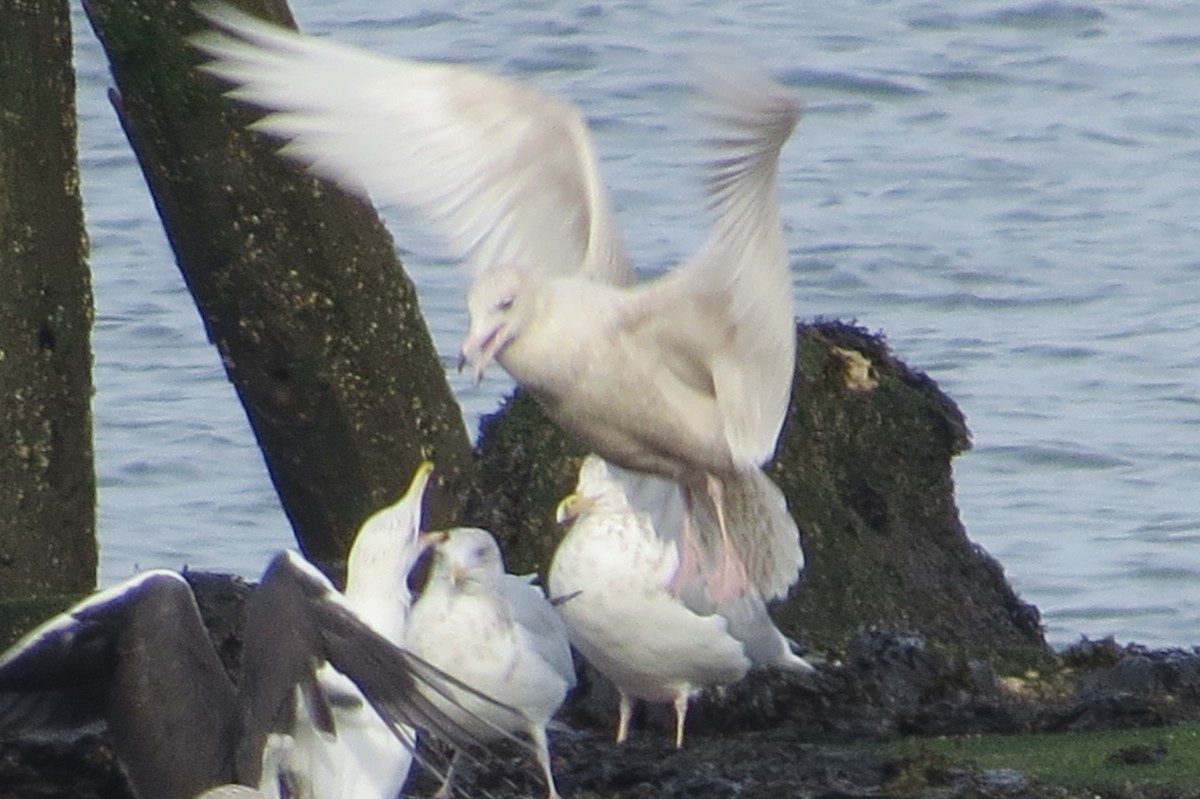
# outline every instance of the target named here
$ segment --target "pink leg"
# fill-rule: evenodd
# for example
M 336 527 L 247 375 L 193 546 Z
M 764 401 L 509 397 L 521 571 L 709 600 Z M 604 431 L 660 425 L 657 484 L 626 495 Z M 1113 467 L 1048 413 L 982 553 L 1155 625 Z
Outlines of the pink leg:
M 542 769 L 547 786 L 547 799 L 562 799 L 557 790 L 552 771 L 547 735 L 544 728 L 536 725 L 531 725 L 529 732 L 534 743 L 536 751 L 537 760 Z
M 676 544 L 679 555 L 679 564 L 667 587 L 671 593 L 677 596 L 681 594 L 692 581 L 701 576 L 704 569 L 704 552 L 693 522 L 690 500 L 684 516 L 681 538 Z
M 726 524 L 723 503 L 723 487 L 719 478 L 710 473 L 706 477 L 708 492 L 715 509 L 721 535 L 721 551 L 717 568 L 708 575 L 707 583 L 710 596 L 714 602 L 719 604 L 742 595 L 746 590 L 748 583 L 747 572 L 743 561 L 731 542 Z

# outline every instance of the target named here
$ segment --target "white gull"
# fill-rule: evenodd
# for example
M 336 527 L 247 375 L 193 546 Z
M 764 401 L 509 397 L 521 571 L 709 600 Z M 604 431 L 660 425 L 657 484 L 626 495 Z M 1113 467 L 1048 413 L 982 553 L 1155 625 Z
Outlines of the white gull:
M 307 716 L 305 702 L 298 700 L 298 722 L 286 760 L 292 781 L 291 796 L 315 799 L 396 799 L 410 771 L 415 743 L 415 731 L 409 726 L 396 731 L 374 711 L 353 682 L 328 663 L 318 670 L 317 680 L 331 704 L 336 731 L 332 734 L 324 731 Z M 358 530 L 348 555 L 345 591 L 346 601 L 365 622 L 394 644 L 403 647 L 412 599 L 407 576 L 432 539 L 420 535 L 423 496 L 434 466 L 426 461 L 418 467 L 404 496 L 370 516 Z
M 548 588 L 567 627 L 571 643 L 602 674 L 613 682 L 619 693 L 618 743 L 625 741 L 635 699 L 672 703 L 676 714 L 675 746 L 682 746 L 689 699 L 704 688 L 722 687 L 741 679 L 751 667 L 771 665 L 810 672 L 813 667 L 792 652 L 787 641 L 772 622 L 760 597 L 751 592 L 718 604 L 704 596 L 698 585 L 681 597 L 669 589 L 681 561 L 675 541 L 681 532 L 684 505 L 679 487 L 671 481 L 626 471 L 590 454 L 581 465 L 576 489 L 558 507 L 558 521 L 572 524 L 555 553 L 548 573 Z M 639 511 L 634 503 L 646 504 L 651 511 Z
M 797 527 L 782 506 L 780 492 L 759 468 L 773 456 L 788 405 L 794 368 L 795 337 L 792 289 L 777 196 L 778 158 L 800 115 L 793 93 L 756 69 L 724 58 L 701 82 L 717 129 L 706 183 L 715 226 L 698 253 L 661 278 L 634 285 L 628 256 L 615 225 L 586 123 L 577 108 L 528 86 L 464 66 L 386 58 L 273 26 L 223 5 L 203 5 L 200 11 L 217 29 L 194 36 L 194 45 L 213 59 L 200 68 L 233 85 L 230 96 L 271 111 L 253 127 L 284 141 L 280 152 L 345 187 L 420 211 L 442 231 L 453 254 L 470 262 L 476 275 L 468 295 L 471 328 L 461 351 L 479 376 L 494 358 L 569 432 L 614 464 L 680 481 L 688 507 L 680 566 L 671 589 L 681 593 L 699 579 L 716 600 L 754 591 L 768 599 L 784 595 L 797 578 L 801 560 Z
M 444 541 L 435 545 L 434 560 L 426 586 L 412 609 L 407 643 L 413 652 L 482 694 L 493 697 L 517 711 L 519 718 L 495 712 L 492 705 L 452 689 L 448 695 L 426 692 L 431 701 L 450 716 L 461 715 L 460 722 L 480 739 L 497 738 L 506 733 L 524 732 L 532 739 L 551 799 L 559 799 L 550 760 L 546 727 L 575 683 L 574 667 L 563 623 L 540 590 L 527 579 L 505 573 L 501 552 L 494 538 L 482 529 L 458 528 L 447 533 Z M 436 796 L 451 796 L 454 763 Z

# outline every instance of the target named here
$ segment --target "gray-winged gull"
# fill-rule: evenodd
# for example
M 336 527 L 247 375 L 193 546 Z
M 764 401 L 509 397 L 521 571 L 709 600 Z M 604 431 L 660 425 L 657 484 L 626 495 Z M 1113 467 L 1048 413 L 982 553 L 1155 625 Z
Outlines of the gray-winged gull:
M 275 556 L 247 602 L 241 677 L 235 688 L 212 647 L 189 584 L 178 572 L 150 570 L 85 600 L 33 630 L 0 657 L 0 737 L 72 733 L 82 721 L 106 721 L 116 753 L 136 795 L 144 799 L 188 799 L 225 782 L 253 786 L 273 799 L 280 797 L 299 687 L 309 716 L 327 732 L 335 732 L 332 708 L 316 681 L 314 665 L 326 660 L 353 681 L 379 716 L 392 725 L 415 726 L 469 747 L 477 741 L 459 722 L 428 701 L 418 684 L 435 691 L 458 685 L 452 679 L 388 641 L 368 626 L 321 573 L 294 551 Z
M 533 741 L 551 799 L 558 797 L 550 760 L 546 727 L 575 683 L 574 667 L 563 623 L 540 590 L 526 578 L 506 574 L 499 546 L 489 532 L 473 528 L 458 528 L 447 533 L 444 542 L 435 545 L 435 556 L 426 586 L 412 609 L 407 644 L 416 654 L 485 695 L 497 698 L 520 713 L 519 719 L 493 712 L 492 705 L 478 702 L 473 696 L 451 692 L 454 704 L 430 693 L 428 697 L 449 715 L 463 714 L 460 722 L 480 738 L 496 738 L 503 732 L 528 734 Z M 451 796 L 454 763 L 436 796 Z
M 408 727 L 394 731 L 370 706 L 352 680 L 327 663 L 316 674 L 322 691 L 329 697 L 337 733 L 331 735 L 307 718 L 304 701 L 298 701 L 297 711 L 302 723 L 297 724 L 286 762 L 292 776 L 291 795 L 321 799 L 396 799 L 408 777 L 415 745 L 415 731 Z M 349 552 L 344 593 L 346 601 L 367 624 L 397 646 L 403 646 L 412 599 L 407 577 L 432 538 L 420 535 L 423 496 L 434 466 L 426 461 L 419 466 L 404 497 L 368 517 L 357 532 Z
M 699 578 L 716 599 L 738 596 L 750 587 L 767 599 L 783 596 L 796 578 L 801 564 L 797 529 L 762 466 L 773 454 L 789 402 L 794 366 L 795 335 L 792 288 L 777 198 L 778 157 L 800 116 L 793 93 L 754 68 L 725 60 L 702 81 L 717 130 L 706 184 L 715 227 L 696 255 L 658 279 L 631 286 L 632 271 L 606 195 L 587 125 L 576 107 L 519 83 L 467 67 L 386 58 L 270 25 L 226 6 L 209 4 L 200 11 L 217 28 L 194 37 L 196 47 L 213 58 L 200 68 L 232 84 L 231 97 L 271 111 L 253 127 L 284 141 L 280 152 L 350 189 L 417 210 L 443 231 L 453 255 L 469 260 L 476 274 L 468 296 L 470 331 L 461 351 L 479 376 L 493 358 L 538 399 L 555 420 L 597 453 L 621 466 L 678 480 L 689 503 L 682 564 L 671 589 L 682 593 Z
M 548 575 L 548 590 L 565 622 L 571 643 L 594 667 L 612 681 L 620 693 L 617 743 L 626 740 L 634 699 L 672 703 L 676 714 L 675 746 L 682 746 L 689 698 L 704 688 L 724 686 L 742 678 L 751 667 L 771 665 L 800 670 L 813 670 L 807 662 L 793 653 L 786 639 L 773 624 L 760 597 L 750 593 L 719 603 L 711 602 L 697 584 L 682 597 L 669 589 L 681 561 L 676 542 L 681 530 L 684 502 L 678 484 L 662 478 L 625 471 L 591 454 L 582 463 L 576 488 L 558 507 L 558 521 L 573 523 L 553 556 Z M 646 504 L 653 512 L 638 511 L 633 503 Z

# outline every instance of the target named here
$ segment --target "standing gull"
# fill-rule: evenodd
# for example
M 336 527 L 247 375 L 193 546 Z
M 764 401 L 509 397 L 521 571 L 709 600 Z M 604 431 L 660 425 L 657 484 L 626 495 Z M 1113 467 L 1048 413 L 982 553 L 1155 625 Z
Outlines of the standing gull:
M 770 620 L 762 599 L 750 593 L 714 605 L 695 585 L 689 595 L 676 596 L 669 588 L 681 560 L 674 539 L 680 535 L 684 508 L 680 488 L 670 480 L 628 472 L 591 454 L 582 463 L 576 488 L 558 507 L 558 521 L 573 524 L 554 554 L 547 578 L 551 597 L 564 599 L 558 606 L 573 646 L 618 688 L 619 699 L 618 744 L 626 740 L 634 699 L 672 703 L 676 714 L 675 746 L 682 747 L 689 699 L 703 688 L 724 686 L 742 678 L 751 667 L 772 665 L 809 672 L 813 667 L 791 652 L 788 642 Z M 634 503 L 652 506 L 653 512 L 638 511 Z
M 299 697 L 296 710 L 300 716 L 288 760 L 293 782 L 293 794 L 321 799 L 395 799 L 409 776 L 416 734 L 410 726 L 395 731 L 371 707 L 352 680 L 327 663 L 317 671 L 317 680 L 332 707 L 336 733 L 331 735 L 307 718 L 305 703 Z M 345 592 L 346 601 L 367 624 L 395 645 L 403 647 L 412 598 L 406 578 L 432 539 L 420 534 L 423 496 L 434 466 L 426 461 L 417 468 L 405 496 L 369 517 L 358 530 L 348 556 Z
M 775 449 L 791 394 L 795 341 L 792 290 L 777 198 L 778 158 L 800 115 L 792 93 L 752 67 L 725 63 L 702 83 L 718 133 L 710 142 L 716 157 L 707 172 L 707 189 L 715 227 L 696 255 L 658 279 L 631 286 L 632 271 L 612 215 L 586 125 L 578 109 L 527 86 L 466 67 L 385 58 L 272 26 L 225 6 L 205 5 L 201 11 L 217 29 L 195 37 L 195 46 L 213 58 L 201 68 L 233 85 L 230 96 L 271 111 L 253 126 L 284 141 L 280 152 L 348 188 L 418 210 L 442 230 L 453 254 L 471 263 L 475 277 L 468 295 L 470 330 L 461 352 L 479 375 L 495 359 L 566 429 L 612 463 L 679 481 L 687 502 L 681 563 L 671 587 L 681 594 L 697 581 L 717 600 L 753 591 L 770 600 L 785 594 L 798 575 L 801 557 L 796 526 L 782 506 L 780 491 L 760 471 Z
M 301 690 L 308 715 L 328 733 L 335 733 L 332 707 L 316 681 L 314 665 L 326 660 L 355 683 L 377 714 L 391 725 L 416 726 L 470 747 L 476 740 L 461 724 L 427 701 L 417 684 L 447 691 L 454 681 L 391 643 L 367 626 L 322 574 L 294 551 L 275 556 L 247 603 L 241 678 L 236 688 L 213 650 L 189 583 L 176 572 L 154 569 L 90 597 L 32 631 L 0 657 L 0 737 L 52 733 L 71 734 L 82 722 L 106 721 L 116 754 L 136 796 L 145 799 L 188 799 L 225 782 L 253 786 L 272 799 L 287 793 L 285 767 L 295 720 L 295 690 Z
M 414 653 L 483 694 L 500 700 L 520 713 L 520 719 L 494 713 L 490 705 L 454 691 L 449 697 L 429 694 L 429 698 L 450 716 L 462 714 L 461 723 L 480 738 L 499 737 L 504 733 L 524 732 L 532 739 L 551 799 L 559 799 L 550 762 L 546 727 L 575 682 L 574 668 L 564 626 L 539 588 L 525 578 L 507 574 L 496 539 L 482 529 L 460 528 L 450 531 L 438 545 L 428 581 L 411 614 L 408 643 Z M 437 796 L 451 796 L 454 762 Z

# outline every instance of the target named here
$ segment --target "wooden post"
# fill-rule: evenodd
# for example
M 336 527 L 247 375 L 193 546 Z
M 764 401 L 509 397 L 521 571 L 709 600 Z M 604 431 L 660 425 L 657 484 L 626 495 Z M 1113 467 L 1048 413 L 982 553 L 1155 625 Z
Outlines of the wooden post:
M 471 463 L 470 441 L 419 309 L 414 288 L 401 269 L 391 239 L 369 204 L 308 176 L 272 153 L 277 144 L 245 130 L 254 114 L 223 97 L 217 82 L 193 69 L 202 59 L 185 41 L 204 26 L 189 3 L 164 0 L 86 0 L 85 9 L 109 59 L 117 87 L 111 98 L 142 168 L 185 279 L 246 411 L 285 509 L 306 555 L 319 561 L 341 560 L 357 527 L 368 514 L 401 495 L 420 459 L 433 459 L 437 468 L 430 523 L 447 524 L 454 518 Z M 283 2 L 244 3 L 249 12 L 286 24 L 293 24 Z
M 0 0 L 0 602 L 9 610 L 35 596 L 82 593 L 92 590 L 96 580 L 95 487 L 92 440 L 90 332 L 93 310 L 76 154 L 75 90 L 69 5 L 65 0 Z M 11 622 L 19 629 L 45 612 L 35 609 Z M 0 619 L 0 649 L 10 635 Z

